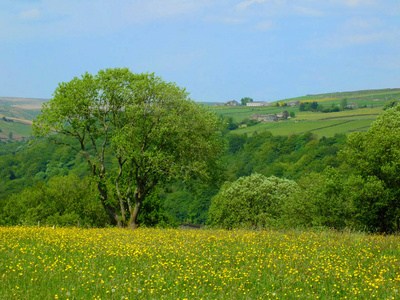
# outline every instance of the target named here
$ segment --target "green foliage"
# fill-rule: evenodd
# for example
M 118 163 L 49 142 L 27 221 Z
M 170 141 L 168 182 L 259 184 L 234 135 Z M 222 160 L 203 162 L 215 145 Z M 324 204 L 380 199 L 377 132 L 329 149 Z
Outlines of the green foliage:
M 348 101 L 347 103 L 347 98 L 344 98 L 340 103 L 340 109 L 343 110 L 347 109 Z
M 340 111 L 340 107 L 332 103 L 331 107 L 327 107 L 322 104 L 315 101 L 311 101 L 313 102 L 302 102 L 300 105 L 299 110 L 302 111 L 312 111 L 314 112 L 319 111 L 325 113 L 336 112 Z
M 34 185 L 39 182 L 47 181 L 54 175 L 60 176 L 69 174 L 71 172 L 82 178 L 88 174 L 88 169 L 87 164 L 77 159 L 76 153 L 70 151 L 67 147 L 53 144 L 45 140 L 38 140 L 31 143 L 20 141 L 14 141 L 10 143 L 0 144 L 0 202 L 12 194 L 20 193 L 23 190 Z
M 320 104 L 318 102 L 314 101 L 310 102 L 302 102 L 300 105 L 299 110 L 302 111 L 317 111 Z
M 282 119 L 286 120 L 286 118 L 287 120 L 289 116 L 289 112 L 286 110 L 285 109 L 282 113 Z
M 327 167 L 322 173 L 313 173 L 303 178 L 298 182 L 301 189 L 297 190 L 297 194 L 293 194 L 289 200 L 285 202 L 283 210 L 283 219 L 287 226 L 295 227 L 299 226 L 306 227 L 314 227 L 312 226 L 342 229 L 353 225 L 352 218 L 353 209 L 351 200 L 347 191 L 347 186 L 346 179 L 336 170 L 331 167 Z
M 383 105 L 383 110 L 388 110 L 386 109 L 392 108 L 398 105 L 399 101 L 395 100 L 391 100 L 391 101 L 386 102 L 384 106 Z
M 379 215 L 380 225 L 376 227 L 381 231 L 392 231 L 398 227 L 398 221 L 400 217 L 400 202 L 396 200 L 400 197 L 400 128 L 400 105 L 393 108 L 388 109 L 373 122 L 369 130 L 364 133 L 359 132 L 351 134 L 348 138 L 347 148 L 342 152 L 342 156 L 348 163 L 356 168 L 364 179 L 368 182 L 372 181 L 377 182 L 384 187 L 385 193 L 381 193 L 383 197 L 371 199 L 376 203 L 371 203 L 375 212 L 380 211 L 375 216 Z M 374 187 L 379 185 L 375 182 Z M 376 224 L 376 220 L 371 222 Z
M 324 113 L 339 112 L 340 110 L 339 106 L 333 105 L 330 107 L 321 107 L 321 105 L 319 105 L 319 109 L 317 109 Z
M 373 176 L 361 177 L 363 176 L 351 176 L 348 180 L 349 189 L 348 196 L 352 201 L 354 209 L 354 227 L 359 230 L 370 232 L 379 232 L 392 231 L 396 225 L 394 222 L 397 212 L 396 210 L 390 210 L 391 202 L 397 201 L 391 193 L 391 189 L 386 189 L 384 182 Z
M 228 182 L 223 185 L 220 191 L 212 200 L 209 212 L 211 225 L 229 229 L 241 227 L 245 227 L 249 228 L 274 226 L 278 223 L 281 216 L 283 203 L 298 189 L 297 184 L 293 181 L 285 179 L 281 179 L 273 176 L 268 178 L 259 174 L 253 174 L 250 176 L 240 178 L 234 182 Z
M 42 113 L 34 122 L 32 127 L 35 136 L 46 137 L 55 142 L 66 144 L 85 158 L 96 181 L 102 205 L 113 222 L 119 226 L 137 227 L 136 221 L 144 200 L 157 185 L 179 177 L 186 180 L 193 177 L 210 178 L 209 174 L 217 170 L 217 158 L 222 148 L 217 129 L 219 124 L 215 115 L 207 109 L 196 104 L 188 98 L 188 92 L 172 83 L 168 83 L 153 74 L 133 74 L 127 68 L 100 70 L 95 76 L 87 73 L 66 83 L 60 83 L 51 100 L 43 105 Z M 119 202 L 118 209 L 109 203 L 114 199 L 109 199 L 109 174 L 113 174 L 116 194 Z M 111 169 L 108 163 L 114 161 L 118 168 Z
M 156 226 L 161 227 L 170 227 L 174 225 L 174 220 L 168 217 L 168 215 L 165 209 L 164 201 L 160 196 L 160 191 L 156 189 L 145 198 L 143 202 L 142 213 L 138 217 L 138 222 L 141 226 L 154 227 Z
M 246 144 L 247 139 L 247 135 L 229 134 L 226 138 L 228 141 L 228 150 L 229 152 L 234 154 L 239 151 L 243 149 L 245 142 Z
M 169 218 L 176 221 L 197 224 L 205 224 L 208 218 L 208 212 L 212 198 L 219 190 L 219 185 L 218 181 L 211 184 L 202 183 L 193 179 L 189 184 L 185 184 L 177 182 L 176 183 L 165 186 L 161 195 L 164 201 L 166 211 Z
M 312 133 L 308 133 L 301 135 L 275 136 L 266 130 L 258 134 L 248 137 L 233 134 L 227 136 L 228 142 L 228 151 L 223 158 L 226 164 L 227 169 L 225 178 L 232 181 L 242 176 L 248 176 L 253 173 L 256 172 L 266 176 L 278 176 L 293 179 L 297 179 L 312 172 L 321 172 L 328 166 L 337 167 L 342 164 L 342 160 L 337 157 L 338 151 L 343 148 L 346 139 L 346 135 L 337 135 L 331 138 L 323 138 L 318 141 Z
M 253 102 L 253 99 L 249 97 L 245 97 L 241 99 L 241 103 L 244 107 L 248 102 Z
M 95 184 L 87 177 L 82 180 L 74 175 L 60 177 L 54 177 L 46 183 L 39 183 L 31 188 L 25 189 L 22 193 L 12 195 L 6 200 L 5 205 L 2 211 L 2 221 L 4 225 L 16 225 L 20 224 L 33 225 L 37 225 L 39 220 L 41 224 L 65 226 L 76 226 L 79 224 L 83 226 L 104 226 L 107 222 L 107 218 L 97 198 L 98 197 Z

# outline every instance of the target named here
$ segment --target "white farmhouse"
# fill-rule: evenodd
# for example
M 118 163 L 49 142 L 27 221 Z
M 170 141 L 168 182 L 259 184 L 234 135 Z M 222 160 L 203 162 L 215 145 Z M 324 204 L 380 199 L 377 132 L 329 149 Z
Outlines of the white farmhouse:
M 268 106 L 268 103 L 264 101 L 254 101 L 252 102 L 248 102 L 247 101 L 246 106 Z

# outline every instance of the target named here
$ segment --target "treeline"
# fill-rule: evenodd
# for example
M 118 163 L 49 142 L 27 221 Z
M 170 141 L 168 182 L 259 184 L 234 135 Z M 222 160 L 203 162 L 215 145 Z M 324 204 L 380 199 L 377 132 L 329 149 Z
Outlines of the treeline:
M 257 144 L 257 136 L 250 139 L 231 137 L 230 152 L 239 152 L 238 159 L 231 161 L 230 174 L 237 174 L 242 177 L 224 184 L 218 194 L 214 197 L 209 211 L 211 224 L 225 228 L 278 226 L 325 227 L 339 229 L 347 228 L 371 232 L 395 232 L 400 230 L 400 151 L 400 125 L 400 106 L 394 106 L 380 115 L 367 132 L 356 132 L 343 139 L 339 136 L 329 139 L 313 140 L 311 135 L 295 136 L 284 138 L 279 142 L 279 138 L 265 132 Z M 246 147 L 250 141 L 254 151 L 247 155 Z
M 112 225 L 101 204 L 98 192 L 95 187 L 95 182 L 90 175 L 90 170 L 87 163 L 81 155 L 64 145 L 55 144 L 45 139 L 39 139 L 32 142 L 21 141 L 7 142 L 0 142 L 0 225 L 15 225 L 19 224 L 34 225 L 39 223 L 43 225 L 76 226 L 91 226 L 100 227 Z M 162 202 L 164 191 L 158 190 L 143 203 L 143 214 L 139 217 L 139 221 L 148 226 L 154 226 L 158 224 L 165 226 L 179 224 L 167 215 Z M 117 206 L 115 191 L 110 182 L 110 198 L 115 200 L 113 205 Z M 107 165 L 115 167 L 116 161 L 106 161 Z
M 90 185 L 93 184 L 87 163 L 82 156 L 62 145 L 57 145 L 46 140 L 37 140 L 32 143 L 18 141 L 0 144 L 0 185 L 1 221 L 3 225 L 20 224 L 37 224 L 38 220 L 43 224 L 103 226 L 109 224 L 100 204 L 96 190 Z M 285 136 L 274 136 L 268 132 L 263 132 L 250 137 L 228 133 L 224 136 L 226 147 L 226 151 L 222 158 L 222 164 L 218 179 L 211 183 L 204 183 L 194 180 L 187 182 L 173 182 L 159 187 L 144 204 L 143 213 L 140 218 L 141 224 L 148 226 L 174 224 L 181 222 L 205 224 L 209 221 L 209 209 L 212 197 L 216 195 L 225 181 L 234 181 L 240 177 L 258 173 L 268 176 L 272 175 L 292 179 L 297 179 L 311 172 L 321 172 L 328 166 L 338 167 L 341 163 L 336 154 L 344 145 L 347 136 L 339 135 L 332 138 L 318 139 L 312 134 Z M 110 199 L 116 199 L 115 189 L 110 188 Z M 111 166 L 117 162 L 111 161 L 107 163 Z M 223 126 L 229 126 L 228 122 Z
M 330 106 L 329 107 L 315 101 L 311 102 L 304 102 L 300 104 L 299 110 L 302 111 L 311 111 L 315 112 L 318 111 L 327 113 L 328 112 L 337 112 L 346 108 L 342 104 L 342 109 L 337 105 L 333 104 Z
M 400 204 L 398 200 L 400 196 L 400 142 L 398 138 L 400 134 L 400 107 L 389 109 L 374 122 L 368 132 L 319 138 L 311 133 L 286 136 L 275 136 L 267 131 L 249 136 L 230 133 L 229 122 L 221 121 L 226 149 L 221 159 L 220 169 L 216 170 L 212 182 L 205 183 L 199 180 L 173 181 L 160 185 L 144 201 L 139 221 L 140 226 L 175 226 L 181 222 L 204 224 L 225 228 L 306 227 L 323 227 L 339 229 L 347 228 L 372 232 L 393 232 L 399 229 Z M 112 224 L 101 204 L 95 182 L 90 175 L 90 170 L 84 158 L 66 146 L 53 144 L 47 140 L 39 139 L 30 143 L 17 141 L 0 144 L 0 215 L 1 225 L 36 224 L 86 226 L 107 226 Z M 117 207 L 119 203 L 112 175 L 107 180 L 110 205 Z M 105 162 L 110 169 L 117 167 L 117 161 L 110 160 Z

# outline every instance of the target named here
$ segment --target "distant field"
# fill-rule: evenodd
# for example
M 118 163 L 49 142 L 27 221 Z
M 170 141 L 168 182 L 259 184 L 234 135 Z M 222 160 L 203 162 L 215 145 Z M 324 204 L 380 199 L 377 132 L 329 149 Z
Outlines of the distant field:
M 212 108 L 218 114 L 227 117 L 232 117 L 235 122 L 240 122 L 254 114 L 276 114 L 285 110 L 296 113 L 294 119 L 276 122 L 259 124 L 251 127 L 236 129 L 231 133 L 243 134 L 245 133 L 251 135 L 255 132 L 267 130 L 276 135 L 300 134 L 307 132 L 312 132 L 319 136 L 331 137 L 337 134 L 348 134 L 355 131 L 365 131 L 382 111 L 383 106 L 386 101 L 378 100 L 374 97 L 369 98 L 347 101 L 349 102 L 356 102 L 361 107 L 367 106 L 366 108 L 350 109 L 332 113 L 327 113 L 304 111 L 300 111 L 298 107 L 281 106 L 257 107 L 237 107 L 217 106 Z M 324 106 L 339 105 L 342 99 L 337 97 L 321 98 L 321 95 L 314 95 L 314 101 L 320 101 Z M 364 94 L 360 93 L 366 97 L 372 95 L 377 97 L 369 92 Z M 387 90 L 386 92 L 378 95 L 387 95 Z M 397 95 L 393 91 L 392 95 Z
M 18 140 L 24 137 L 29 137 L 30 135 L 31 130 L 31 126 L 27 124 L 23 124 L 18 122 L 7 122 L 0 119 L 0 128 L 1 130 L 0 135 L 0 139 L 3 140 L 8 140 L 9 138 L 9 133 L 12 132 L 13 138 L 13 140 Z
M 339 105 L 342 99 L 346 98 L 348 103 L 355 102 L 361 107 L 367 106 L 367 108 L 358 109 L 326 114 L 309 112 L 300 112 L 299 107 L 279 106 L 274 105 L 267 107 L 241 107 L 211 106 L 217 103 L 203 103 L 219 115 L 228 117 L 232 117 L 234 121 L 238 123 L 250 118 L 252 114 L 276 114 L 286 110 L 289 112 L 294 112 L 296 116 L 294 120 L 278 122 L 280 124 L 262 124 L 249 128 L 245 128 L 234 131 L 236 133 L 246 133 L 251 134 L 255 131 L 269 130 L 275 134 L 284 134 L 298 133 L 312 130 L 316 134 L 328 137 L 337 133 L 348 133 L 358 128 L 366 126 L 382 112 L 382 108 L 386 101 L 394 99 L 400 99 L 400 89 L 384 89 L 380 90 L 370 90 L 350 92 L 329 93 L 314 95 L 309 95 L 277 101 L 281 103 L 285 103 L 289 101 L 316 101 L 327 107 L 334 105 Z M 41 106 L 47 99 L 22 98 L 0 97 L 0 117 L 15 118 L 14 124 L 7 122 L 0 121 L 0 139 L 7 140 L 9 136 L 9 132 L 12 132 L 14 139 L 28 138 L 30 135 L 30 123 L 25 121 L 31 121 L 39 115 Z M 323 120 L 327 122 L 324 126 L 311 122 L 311 121 Z M 357 121 L 365 120 L 363 124 L 357 124 Z M 297 121 L 296 125 L 291 123 Z M 346 121 L 350 121 L 343 124 L 341 124 Z
M 32 120 L 38 116 L 40 112 L 42 105 L 48 99 L 24 98 L 0 97 L 0 114 L 9 117 L 17 118 L 21 119 Z
M 348 134 L 353 131 L 362 131 L 367 130 L 373 119 L 357 120 L 342 120 L 315 121 L 303 121 L 297 122 L 291 121 L 266 123 L 244 128 L 242 128 L 232 131 L 232 133 L 241 134 L 247 133 L 245 134 L 251 135 L 257 132 L 268 130 L 274 135 L 281 135 L 300 134 L 308 132 L 315 133 L 319 137 L 325 136 L 326 137 L 331 137 L 337 134 Z
M 355 102 L 360 103 L 357 101 L 372 101 L 376 100 L 387 101 L 394 99 L 399 100 L 400 98 L 400 88 L 395 88 L 391 89 L 366 90 L 357 91 L 341 92 L 326 93 L 322 94 L 309 95 L 298 97 L 279 100 L 279 102 L 296 101 L 306 101 L 319 99 L 324 98 L 335 98 L 342 99 L 346 98 L 350 102 Z
M 244 119 L 249 118 L 253 114 L 276 114 L 284 110 L 290 112 L 292 111 L 296 113 L 299 111 L 299 107 L 275 107 L 277 106 L 271 107 L 247 107 L 243 106 L 235 107 L 222 107 L 219 106 L 210 108 L 215 111 L 218 115 L 222 115 L 227 117 L 231 117 L 237 122 L 243 121 Z
M 32 120 L 36 118 L 40 113 L 42 104 L 48 99 L 22 98 L 0 97 L 0 140 L 9 140 L 9 133 L 11 132 L 14 140 L 30 137 L 31 127 Z M 13 122 L 7 122 L 1 119 L 4 117 L 9 120 L 13 120 Z
M 139 229 L 132 231 L 123 229 L 38 228 L 30 227 L 0 227 L 0 299 L 189 299 L 354 299 L 399 299 L 400 291 L 399 246 L 400 236 L 380 235 L 327 231 L 297 230 L 261 230 L 255 231 L 235 230 Z

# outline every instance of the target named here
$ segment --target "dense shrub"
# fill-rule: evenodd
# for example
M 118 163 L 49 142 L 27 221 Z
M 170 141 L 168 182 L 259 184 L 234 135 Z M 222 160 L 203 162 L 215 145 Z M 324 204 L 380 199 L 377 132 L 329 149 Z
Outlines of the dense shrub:
M 20 193 L 11 195 L 7 200 L 2 212 L 2 221 L 4 225 L 15 225 L 19 224 L 36 225 L 39 220 L 41 224 L 65 226 L 87 225 L 94 226 L 104 226 L 108 219 L 100 202 L 97 198 L 97 191 L 94 183 L 88 178 L 81 179 L 73 174 L 68 176 L 51 178 L 47 183 L 38 183 L 34 187 L 26 189 Z
M 245 227 L 249 228 L 256 227 L 264 227 L 277 225 L 281 216 L 283 203 L 293 194 L 297 191 L 298 187 L 294 181 L 279 178 L 274 176 L 268 177 L 258 174 L 253 174 L 250 176 L 240 178 L 234 182 L 228 182 L 223 185 L 220 191 L 212 200 L 209 212 L 210 220 L 211 225 L 228 229 L 240 227 Z

